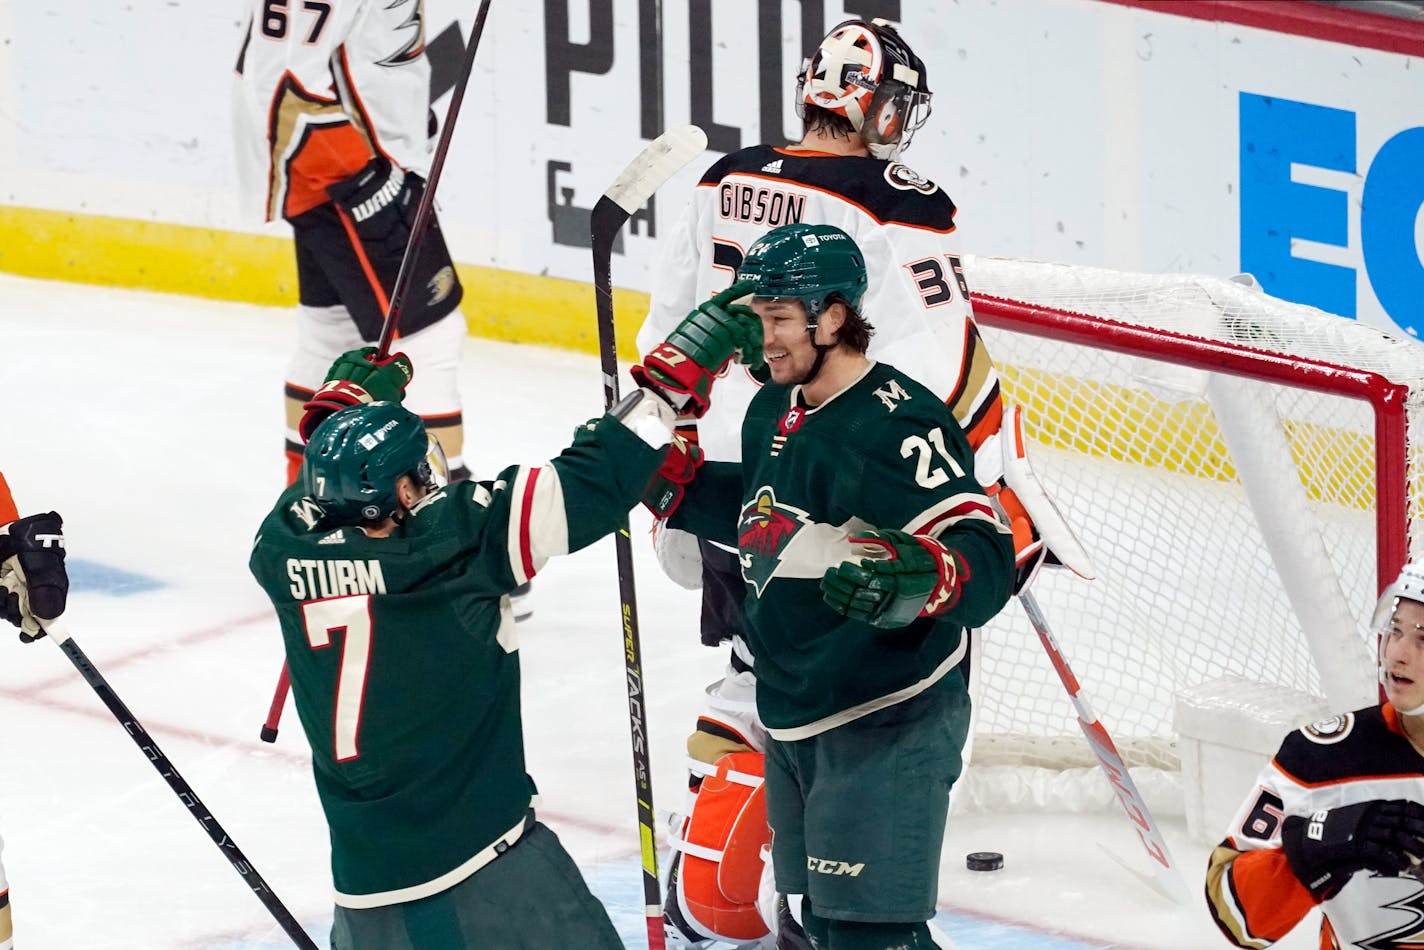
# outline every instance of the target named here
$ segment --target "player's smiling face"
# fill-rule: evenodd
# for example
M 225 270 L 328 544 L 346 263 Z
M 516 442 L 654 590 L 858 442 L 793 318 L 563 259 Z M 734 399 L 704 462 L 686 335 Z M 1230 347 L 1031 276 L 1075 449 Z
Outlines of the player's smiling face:
M 1390 625 L 1385 633 L 1384 656 L 1384 686 L 1388 700 L 1396 709 L 1409 710 L 1424 705 L 1424 604 L 1402 598 L 1395 609 Z
M 764 338 L 764 356 L 773 381 L 779 384 L 796 384 L 804 381 L 815 363 L 816 352 L 807 329 L 807 318 L 804 304 L 799 300 L 791 298 L 753 298 L 752 307 L 761 319 Z

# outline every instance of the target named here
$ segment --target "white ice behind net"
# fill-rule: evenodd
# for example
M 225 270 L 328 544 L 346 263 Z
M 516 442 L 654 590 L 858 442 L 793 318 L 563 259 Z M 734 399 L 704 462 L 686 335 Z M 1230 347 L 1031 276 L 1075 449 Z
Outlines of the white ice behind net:
M 1172 772 L 1179 768 L 1172 718 L 1174 693 L 1226 673 L 1323 695 L 1320 675 L 1208 401 L 1200 395 L 1205 373 L 1153 360 L 985 327 L 983 333 L 1010 400 L 1026 408 L 1030 456 L 1047 489 L 1094 559 L 1098 578 L 1088 582 L 1057 568 L 1042 571 L 1034 589 L 1090 701 L 1131 765 Z M 1407 407 L 1414 439 L 1424 431 L 1424 347 L 1354 322 L 1269 297 L 1256 289 L 1219 278 L 1140 274 L 981 256 L 964 262 L 975 297 L 996 297 L 1368 370 L 1411 387 Z M 1283 451 L 1278 463 L 1295 471 L 1308 496 L 1307 531 L 1318 532 L 1358 635 L 1351 676 L 1373 677 L 1364 621 L 1377 597 L 1373 414 L 1365 401 L 1246 380 L 1249 402 L 1274 407 Z M 1090 769 L 1094 760 L 1076 725 L 1072 706 L 1016 601 L 983 632 L 983 669 L 971 763 L 981 772 L 1011 768 Z M 1411 509 L 1424 497 L 1424 456 L 1409 446 Z M 1410 551 L 1419 552 L 1421 520 L 1411 520 Z M 1105 781 L 1095 798 L 1112 801 Z M 981 315 L 994 304 L 975 302 Z

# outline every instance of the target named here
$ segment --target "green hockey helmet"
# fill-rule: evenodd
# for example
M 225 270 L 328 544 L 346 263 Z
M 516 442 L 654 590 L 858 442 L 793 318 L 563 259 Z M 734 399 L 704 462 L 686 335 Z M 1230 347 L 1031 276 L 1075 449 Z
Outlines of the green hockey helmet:
M 431 441 L 420 417 L 394 402 L 376 402 L 344 408 L 328 417 L 316 429 L 305 448 L 302 475 L 304 490 L 325 511 L 324 526 L 347 525 L 383 521 L 397 511 L 396 479 L 408 474 L 419 483 L 432 487 L 437 487 L 429 456 Z
M 837 296 L 858 314 L 867 286 L 867 275 L 863 254 L 850 236 L 843 231 L 830 225 L 797 223 L 773 229 L 751 245 L 738 270 L 738 280 L 757 281 L 755 296 L 798 299 L 805 305 L 810 326 L 814 326 L 822 311 Z

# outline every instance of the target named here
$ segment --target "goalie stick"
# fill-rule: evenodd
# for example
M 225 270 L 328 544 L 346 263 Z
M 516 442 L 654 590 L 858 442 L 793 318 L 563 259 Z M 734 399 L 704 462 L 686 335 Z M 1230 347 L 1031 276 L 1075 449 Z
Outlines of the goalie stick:
M 594 206 L 590 221 L 597 322 L 606 411 L 619 400 L 616 340 L 611 281 L 611 257 L 614 240 L 625 223 L 669 178 L 706 148 L 706 135 L 695 125 L 667 130 L 644 149 L 613 182 Z M 651 950 L 661 950 L 665 947 L 657 857 L 640 640 L 637 619 L 631 541 L 626 517 L 615 534 L 626 675 L 643 871 L 642 878 L 648 941 Z
M 43 623 L 47 636 L 61 649 L 197 821 L 296 946 L 305 950 L 317 950 L 317 946 L 280 900 L 159 747 L 156 742 L 117 695 L 72 637 L 60 618 Z
M 420 249 L 427 233 L 437 184 L 440 177 L 483 31 L 491 0 L 482 0 L 476 16 L 472 32 L 432 158 L 432 164 L 411 227 L 411 231 L 392 290 L 377 347 L 375 359 L 384 359 L 389 353 L 397 328 L 401 306 L 408 295 Z M 266 720 L 260 732 L 261 741 L 275 742 L 290 686 L 290 672 L 284 660 Z
M 1056 639 L 1036 598 L 1030 591 L 1025 590 L 1017 596 L 1074 706 L 1080 727 L 1102 770 L 1112 787 L 1120 803 L 1135 827 L 1139 838 L 1151 861 L 1156 879 L 1168 897 L 1182 904 L 1190 903 L 1190 892 L 1160 830 L 1148 808 L 1113 740 L 1088 702 Z

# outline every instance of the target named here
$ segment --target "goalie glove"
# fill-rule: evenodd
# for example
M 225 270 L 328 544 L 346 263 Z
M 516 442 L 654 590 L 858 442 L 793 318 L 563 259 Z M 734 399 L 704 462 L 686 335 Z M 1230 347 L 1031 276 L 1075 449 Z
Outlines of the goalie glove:
M 630 372 L 638 385 L 654 390 L 678 411 L 699 419 L 709 408 L 711 388 L 716 377 L 733 357 L 739 355 L 740 361 L 751 366 L 761 365 L 763 340 L 760 319 L 750 307 L 732 302 L 754 291 L 754 281 L 742 281 L 715 295 L 684 318 L 665 340 L 651 351 L 640 365 L 635 365 Z
M 960 599 L 962 579 L 967 573 L 959 555 L 935 539 L 894 529 L 879 529 L 851 536 L 850 543 L 861 557 L 847 560 L 826 571 L 820 584 L 824 599 L 833 609 L 849 618 L 883 628 L 903 627 L 920 617 L 937 615 L 953 607 Z
M 345 352 L 333 362 L 323 385 L 303 406 L 304 414 L 299 424 L 299 432 L 304 442 L 308 441 L 319 424 L 336 411 L 355 405 L 380 401 L 400 402 L 413 375 L 413 366 L 405 353 L 393 353 L 381 360 L 375 360 L 376 347 L 368 346 Z
M 643 494 L 642 502 L 656 519 L 663 520 L 671 516 L 683 499 L 686 487 L 693 479 L 704 458 L 701 446 L 675 434 L 662 464 L 654 474 Z
M 1316 812 L 1309 817 L 1289 816 L 1283 821 L 1281 836 L 1282 848 L 1292 872 L 1318 903 L 1336 895 L 1357 871 L 1365 870 L 1391 875 L 1410 869 L 1424 857 L 1424 805 L 1410 800 L 1373 800 Z
M 61 517 L 54 511 L 22 518 L 0 527 L 0 616 L 20 628 L 20 640 L 28 643 L 45 635 L 41 624 L 58 618 L 65 610 L 69 583 L 64 561 L 65 552 Z

